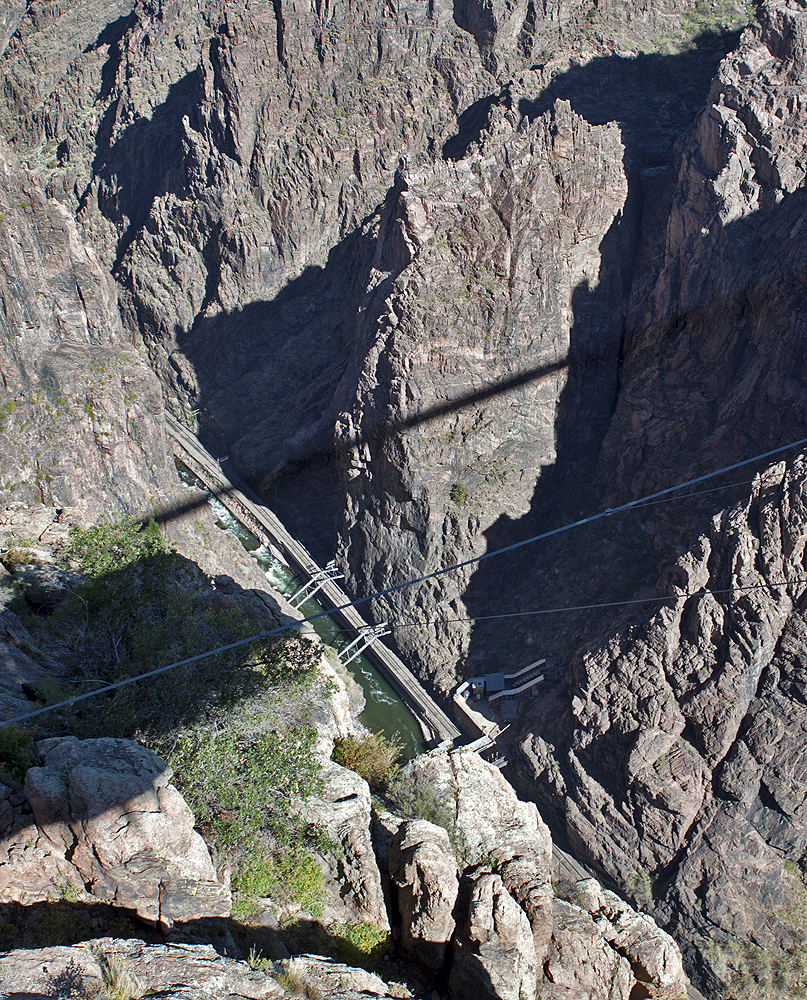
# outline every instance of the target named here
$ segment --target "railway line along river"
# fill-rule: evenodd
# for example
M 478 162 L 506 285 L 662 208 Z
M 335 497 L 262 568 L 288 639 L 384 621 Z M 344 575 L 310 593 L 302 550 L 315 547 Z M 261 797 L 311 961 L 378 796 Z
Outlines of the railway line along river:
M 368 658 L 362 655 L 346 666 L 348 671 L 362 689 L 366 705 L 359 719 L 370 730 L 380 732 L 390 738 L 397 738 L 402 746 L 402 760 L 408 760 L 426 750 L 423 735 L 415 717 L 397 693 Z M 283 563 L 225 508 L 186 465 L 177 458 L 177 466 L 180 477 L 185 484 L 206 492 L 221 529 L 232 531 L 260 566 L 270 587 L 287 598 L 293 595 L 302 585 L 291 569 Z M 330 616 L 321 616 L 310 623 L 325 644 L 339 651 L 349 644 L 352 636 L 344 631 Z M 298 609 L 306 617 L 317 615 L 326 610 L 314 597 L 303 602 Z

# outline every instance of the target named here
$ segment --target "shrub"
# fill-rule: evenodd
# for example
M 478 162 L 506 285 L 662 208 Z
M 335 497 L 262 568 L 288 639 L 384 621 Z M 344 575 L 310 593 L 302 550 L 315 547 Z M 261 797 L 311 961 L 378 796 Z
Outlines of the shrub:
M 14 724 L 10 724 L 0 728 L 0 781 L 15 785 L 23 783 L 27 770 L 32 766 L 31 747 L 31 733 Z
M 29 625 L 57 649 L 59 657 L 70 669 L 76 684 L 75 693 L 86 693 L 88 684 L 118 681 L 250 637 L 257 628 L 240 608 L 218 609 L 207 604 L 208 581 L 196 564 L 170 550 L 153 520 L 144 530 L 131 518 L 116 526 L 106 522 L 72 534 L 62 562 L 79 566 L 88 578 L 46 619 Z M 77 706 L 62 713 L 65 728 L 77 735 L 95 735 L 100 727 L 106 735 L 152 737 L 156 733 L 213 714 L 264 692 L 270 687 L 310 687 L 315 678 L 319 655 L 312 641 L 292 634 L 285 638 L 261 639 L 178 668 L 146 682 L 119 689 L 113 696 Z M 75 692 L 59 691 L 59 700 Z
M 449 496 L 451 501 L 457 506 L 460 507 L 466 506 L 469 498 L 469 492 L 467 487 L 461 483 L 456 483 L 452 485 Z
M 86 529 L 71 528 L 68 544 L 61 554 L 60 562 L 63 566 L 79 568 L 93 578 L 98 578 L 147 557 L 168 553 L 169 547 L 157 524 L 153 519 L 144 527 L 135 518 L 128 517 L 117 523 L 104 520 Z
M 367 968 L 375 966 L 387 951 L 390 943 L 390 933 L 369 922 L 338 924 L 327 929 L 333 941 L 333 950 L 336 958 L 348 964 Z
M 88 998 L 92 996 L 92 990 L 85 984 L 82 967 L 71 958 L 69 963 L 59 974 L 51 974 L 48 979 L 46 987 L 46 996 L 61 998 Z
M 430 784 L 427 776 L 410 770 L 406 770 L 390 782 L 387 793 L 387 797 L 397 812 L 405 818 L 422 819 L 444 828 L 448 833 L 456 855 L 458 851 L 456 843 L 454 817 L 450 808 L 439 796 Z
M 102 975 L 101 995 L 108 1000 L 139 1000 L 146 991 L 144 987 L 134 975 L 127 970 L 123 959 L 119 956 L 96 953 L 96 957 L 100 966 Z
M 299 903 L 306 912 L 318 918 L 323 915 L 323 903 L 325 898 L 324 881 L 322 869 L 316 858 L 298 844 L 293 850 L 276 854 L 273 872 L 275 880 L 276 894 L 278 888 L 284 890 L 286 895 Z
M 397 738 L 389 739 L 381 733 L 369 733 L 365 735 L 339 738 L 335 741 L 332 759 L 341 765 L 354 771 L 367 781 L 372 792 L 382 793 L 398 772 L 398 762 L 402 749 L 402 745 Z
M 248 731 L 250 726 L 260 727 L 262 720 L 258 716 L 231 721 L 231 727 L 222 731 L 198 728 L 177 735 L 174 747 L 165 754 L 175 771 L 175 781 L 195 814 L 199 825 L 210 827 L 217 849 L 238 848 L 249 850 L 259 830 L 267 829 L 278 843 L 290 843 L 294 838 L 292 819 L 293 799 L 305 799 L 320 787 L 319 766 L 311 752 L 316 732 L 309 727 L 295 727 L 284 733 Z
M 321 649 L 307 638 L 291 633 L 285 636 L 256 639 L 54 713 L 48 723 L 80 737 L 104 735 L 138 738 L 166 759 L 176 771 L 174 781 L 195 814 L 201 833 L 233 868 L 238 907 L 248 909 L 254 896 L 273 894 L 295 898 L 310 911 L 321 903 L 322 874 L 307 849 L 309 838 L 293 808 L 319 787 L 319 766 L 312 755 L 315 732 L 309 723 L 314 698 L 324 694 L 317 670 Z M 116 526 L 106 522 L 71 535 L 62 560 L 88 574 L 83 583 L 49 615 L 31 624 L 40 639 L 54 649 L 74 679 L 75 689 L 54 692 L 56 701 L 91 689 L 88 685 L 115 682 L 251 637 L 257 626 L 242 609 L 210 607 L 208 580 L 196 564 L 171 551 L 153 521 L 143 529 L 131 518 Z
M 309 1000 L 318 1000 L 321 995 L 319 989 L 310 977 L 307 964 L 300 958 L 292 958 L 287 961 L 283 972 L 276 974 L 276 981 L 293 995 L 305 997 Z

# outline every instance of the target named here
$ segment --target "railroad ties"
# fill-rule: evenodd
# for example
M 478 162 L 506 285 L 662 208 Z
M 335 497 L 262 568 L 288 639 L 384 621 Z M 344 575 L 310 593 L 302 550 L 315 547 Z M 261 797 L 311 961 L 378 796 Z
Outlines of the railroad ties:
M 273 512 L 248 495 L 246 488 L 234 486 L 222 471 L 220 465 L 204 448 L 195 435 L 167 413 L 166 424 L 176 454 L 237 520 L 247 528 L 264 544 L 287 561 L 305 583 L 293 598 L 298 604 L 315 593 L 330 615 L 348 628 L 355 635 L 350 653 L 355 653 L 357 645 L 372 660 L 418 720 L 427 746 L 460 740 L 462 732 L 426 691 L 398 656 L 380 640 L 388 631 L 385 625 L 369 625 L 334 580 L 340 575 L 331 564 L 324 569 L 319 566 L 304 547 L 291 535 Z

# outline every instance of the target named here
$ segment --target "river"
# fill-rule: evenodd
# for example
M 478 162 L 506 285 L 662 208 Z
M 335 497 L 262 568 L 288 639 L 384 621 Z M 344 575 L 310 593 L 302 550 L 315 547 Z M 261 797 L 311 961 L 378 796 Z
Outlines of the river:
M 423 735 L 417 720 L 402 700 L 370 660 L 361 655 L 346 668 L 361 687 L 367 704 L 359 719 L 367 728 L 391 738 L 397 738 L 402 747 L 401 760 L 406 761 L 425 751 Z M 271 588 L 289 598 L 302 584 L 290 569 L 280 561 L 212 495 L 189 469 L 177 459 L 176 463 L 180 478 L 187 485 L 206 492 L 220 528 L 232 531 L 261 568 Z M 314 619 L 311 624 L 324 642 L 338 651 L 344 648 L 353 638 L 352 634 L 345 633 L 329 615 Z M 298 608 L 305 617 L 320 614 L 324 609 L 316 599 L 309 599 Z

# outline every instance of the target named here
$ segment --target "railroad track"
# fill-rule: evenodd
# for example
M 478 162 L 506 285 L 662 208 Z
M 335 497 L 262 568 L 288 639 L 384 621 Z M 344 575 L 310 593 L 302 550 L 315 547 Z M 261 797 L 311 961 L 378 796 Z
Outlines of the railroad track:
M 177 457 L 188 465 L 204 484 L 240 523 L 246 527 L 263 543 L 282 553 L 304 583 L 323 571 L 303 545 L 292 536 L 273 512 L 248 495 L 242 487 L 235 486 L 222 471 L 220 465 L 204 448 L 193 434 L 167 413 L 166 424 Z M 421 685 L 401 659 L 380 640 L 376 640 L 365 652 L 411 710 L 420 725 L 427 744 L 458 740 L 463 733 Z M 327 580 L 318 593 L 318 597 L 332 616 L 356 633 L 369 625 L 355 607 L 346 607 L 351 600 L 333 580 Z

